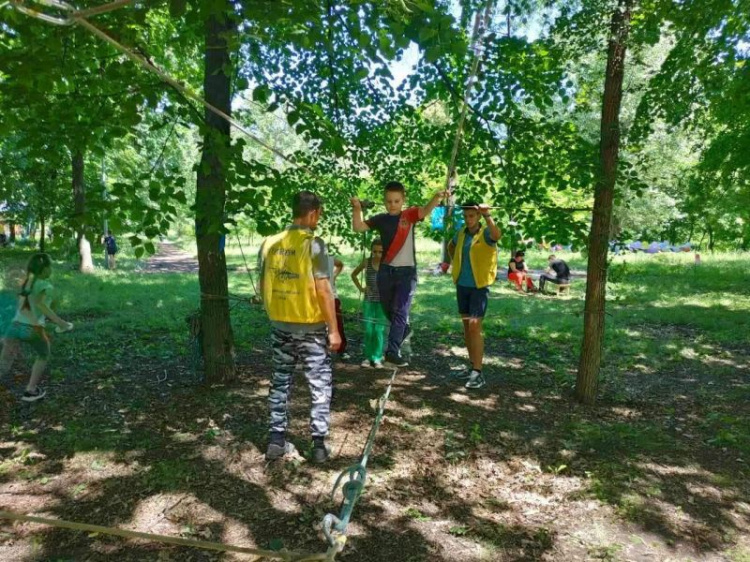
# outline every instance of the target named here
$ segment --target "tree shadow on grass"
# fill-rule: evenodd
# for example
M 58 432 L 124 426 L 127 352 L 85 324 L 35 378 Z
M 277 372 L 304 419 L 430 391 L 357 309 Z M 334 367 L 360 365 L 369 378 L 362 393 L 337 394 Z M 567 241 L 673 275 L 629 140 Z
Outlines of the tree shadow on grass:
M 530 560 L 559 555 L 561 523 L 541 523 L 525 513 L 514 497 L 525 492 L 540 502 L 553 489 L 554 501 L 545 514 L 564 520 L 571 505 L 594 499 L 613 506 L 624 519 L 668 542 L 708 551 L 721 549 L 749 527 L 750 520 L 735 509 L 750 488 L 735 442 L 711 444 L 723 425 L 736 424 L 709 417 L 718 402 L 736 418 L 747 417 L 739 394 L 720 401 L 671 377 L 688 401 L 663 392 L 656 402 L 647 395 L 619 397 L 609 394 L 593 409 L 571 403 L 566 376 L 560 376 L 560 364 L 573 364 L 572 351 L 537 339 L 505 338 L 488 342 L 487 387 L 472 393 L 450 377 L 450 366 L 463 361 L 451 351 L 464 345 L 456 331 L 441 334 L 444 343 L 436 342 L 434 326 L 417 326 L 413 345 L 421 363 L 398 375 L 370 465 L 370 483 L 354 515 L 351 540 L 340 560 L 479 560 L 478 544 L 502 560 Z M 335 377 L 333 442 L 337 457 L 326 467 L 283 465 L 266 469 L 261 457 L 266 443 L 267 406 L 264 391 L 270 364 L 262 315 L 250 308 L 240 316 L 252 323 L 242 329 L 255 338 L 246 354 L 239 385 L 201 391 L 154 382 L 153 369 L 142 367 L 125 339 L 113 341 L 123 348 L 121 367 L 59 383 L 52 402 L 27 411 L 9 442 L 20 442 L 41 457 L 0 475 L 0 483 L 33 482 L 28 488 L 50 497 L 47 511 L 54 516 L 112 525 L 126 525 L 156 501 L 188 496 L 194 504 L 199 527 L 222 539 L 235 522 L 261 547 L 278 537 L 294 549 L 319 550 L 326 548 L 313 527 L 324 512 L 338 509 L 325 497 L 336 474 L 357 459 L 375 414 L 370 404 L 382 394 L 390 374 L 339 364 Z M 136 560 L 157 559 L 165 549 L 181 560 L 212 560 L 210 554 L 52 531 L 42 534 L 41 550 L 31 559 L 82 558 Z M 309 394 L 300 372 L 292 404 L 292 437 L 301 449 L 308 443 Z M 701 356 L 679 358 L 680 367 L 707 382 L 716 374 Z M 94 464 L 100 456 L 127 472 L 98 478 Z M 411 507 L 430 511 L 431 522 L 404 513 Z M 480 506 L 491 499 L 502 508 L 494 515 Z M 748 373 L 740 369 L 736 376 L 739 385 L 748 383 Z M 90 453 L 89 465 L 70 468 Z

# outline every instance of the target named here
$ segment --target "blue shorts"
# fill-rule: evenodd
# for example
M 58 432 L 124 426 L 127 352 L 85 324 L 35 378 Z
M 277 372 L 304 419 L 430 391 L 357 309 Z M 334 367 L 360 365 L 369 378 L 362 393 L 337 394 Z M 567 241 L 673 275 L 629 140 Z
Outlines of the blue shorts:
M 456 293 L 458 305 L 458 310 L 460 315 L 475 318 L 484 318 L 487 309 L 488 303 L 489 287 L 482 288 L 468 287 L 456 285 Z

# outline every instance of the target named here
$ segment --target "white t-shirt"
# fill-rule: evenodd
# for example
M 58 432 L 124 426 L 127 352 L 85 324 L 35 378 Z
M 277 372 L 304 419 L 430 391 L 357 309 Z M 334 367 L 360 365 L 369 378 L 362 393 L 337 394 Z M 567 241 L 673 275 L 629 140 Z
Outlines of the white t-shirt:
M 336 300 L 338 297 L 336 289 L 336 281 L 335 270 L 336 270 L 334 257 L 329 255 L 328 258 L 329 273 L 330 277 L 329 276 L 333 296 Z

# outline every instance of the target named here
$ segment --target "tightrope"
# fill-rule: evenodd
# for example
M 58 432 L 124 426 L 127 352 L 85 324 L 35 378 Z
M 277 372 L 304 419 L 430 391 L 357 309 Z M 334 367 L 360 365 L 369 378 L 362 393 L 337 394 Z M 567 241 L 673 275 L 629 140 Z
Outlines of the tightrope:
M 338 516 L 330 513 L 323 518 L 323 531 L 332 548 L 342 549 L 346 541 L 346 535 L 353 510 L 365 487 L 367 476 L 367 465 L 375 440 L 376 435 L 384 416 L 385 409 L 398 369 L 394 368 L 386 390 L 379 400 L 377 413 L 369 434 L 359 463 L 352 465 L 341 472 L 335 483 L 331 493 L 332 500 L 340 486 L 342 495 L 342 506 Z M 345 477 L 349 479 L 344 482 Z
M 257 561 L 267 558 L 282 560 L 286 562 L 307 562 L 335 560 L 336 549 L 332 546 L 324 553 L 311 554 L 284 550 L 277 551 L 244 547 L 213 542 L 147 533 L 117 528 L 33 516 L 7 511 L 0 511 L 0 519 L 36 523 L 53 527 L 85 532 L 117 536 L 128 539 L 139 539 L 205 550 L 210 550 L 220 552 L 231 552 L 255 556 L 253 561 Z

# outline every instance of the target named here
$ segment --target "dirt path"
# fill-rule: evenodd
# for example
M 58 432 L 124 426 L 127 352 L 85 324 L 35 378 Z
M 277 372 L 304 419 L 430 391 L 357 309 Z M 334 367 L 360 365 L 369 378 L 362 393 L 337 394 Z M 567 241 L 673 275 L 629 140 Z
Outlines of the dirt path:
M 159 244 L 157 253 L 149 259 L 142 271 L 152 273 L 198 273 L 198 263 L 195 257 L 182 250 L 172 242 L 164 242 Z

